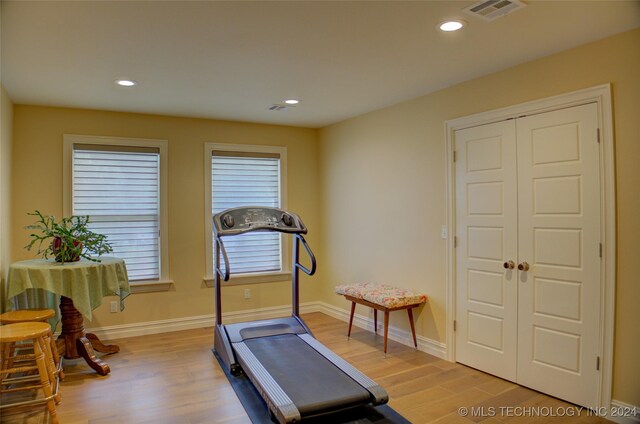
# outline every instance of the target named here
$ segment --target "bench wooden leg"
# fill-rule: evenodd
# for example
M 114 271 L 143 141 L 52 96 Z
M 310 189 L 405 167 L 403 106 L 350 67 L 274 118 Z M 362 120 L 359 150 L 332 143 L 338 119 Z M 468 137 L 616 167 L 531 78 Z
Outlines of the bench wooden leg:
M 354 316 L 356 304 L 355 302 L 352 302 L 350 316 L 348 331 L 348 338 L 350 338 L 351 331 L 352 327 L 352 324 Z
M 384 313 L 384 352 L 386 357 L 387 349 L 387 339 L 388 335 L 389 315 L 389 310 L 385 310 Z
M 377 334 L 377 309 L 373 308 L 374 318 L 374 333 Z
M 417 342 L 414 324 L 413 316 L 412 312 L 412 308 L 408 308 L 407 311 L 413 338 L 415 348 L 416 347 L 417 349 Z

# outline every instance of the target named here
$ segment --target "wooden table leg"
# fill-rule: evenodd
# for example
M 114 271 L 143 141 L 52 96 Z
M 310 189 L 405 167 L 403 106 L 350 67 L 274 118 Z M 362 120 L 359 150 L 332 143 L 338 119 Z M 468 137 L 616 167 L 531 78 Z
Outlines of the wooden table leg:
M 387 349 L 387 341 L 388 333 L 389 317 L 390 311 L 385 309 L 384 314 L 384 352 L 386 357 Z
M 91 333 L 86 333 L 85 336 L 88 339 L 95 350 L 102 353 L 118 353 L 120 350 L 119 346 L 115 345 L 105 345 L 95 334 Z
M 377 334 L 377 309 L 375 308 L 373 308 L 374 320 L 374 333 Z
M 65 348 L 60 350 L 64 358 L 71 359 L 84 358 L 88 365 L 100 375 L 107 375 L 110 371 L 109 366 L 102 360 L 96 356 L 92 342 L 96 341 L 96 350 L 107 353 L 114 353 L 119 351 L 119 347 L 115 345 L 104 345 L 93 333 L 85 334 L 82 315 L 75 307 L 72 300 L 64 296 L 61 296 L 60 306 L 62 326 L 62 331 L 56 344 L 59 345 L 63 344 Z
M 83 316 L 75 307 L 71 299 L 63 296 L 61 296 L 60 305 L 62 328 L 62 330 L 58 340 L 62 340 L 64 343 L 64 357 L 68 359 L 75 359 L 80 358 L 76 346 L 76 340 L 80 337 L 84 336 Z
M 412 311 L 412 308 L 408 308 L 407 311 L 413 338 L 415 348 L 416 347 L 417 349 L 417 341 L 416 336 L 414 323 Z
M 350 316 L 348 331 L 348 338 L 350 337 L 352 326 L 352 324 L 354 316 L 356 304 L 355 302 L 352 302 Z
M 110 368 L 106 362 L 96 356 L 95 352 L 89 339 L 83 336 L 84 337 L 79 337 L 76 341 L 77 350 L 91 368 L 95 370 L 99 375 L 105 376 L 110 372 Z

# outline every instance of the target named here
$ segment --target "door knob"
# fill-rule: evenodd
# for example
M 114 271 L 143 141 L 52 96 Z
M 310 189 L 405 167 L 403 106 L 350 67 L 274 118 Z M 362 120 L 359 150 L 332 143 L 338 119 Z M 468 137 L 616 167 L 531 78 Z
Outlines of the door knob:
M 506 270 L 507 269 L 511 270 L 515 268 L 515 264 L 512 260 L 508 260 L 510 261 L 504 262 L 503 266 Z
M 529 264 L 527 262 L 523 262 L 518 265 L 518 270 L 523 271 L 528 271 L 530 268 Z

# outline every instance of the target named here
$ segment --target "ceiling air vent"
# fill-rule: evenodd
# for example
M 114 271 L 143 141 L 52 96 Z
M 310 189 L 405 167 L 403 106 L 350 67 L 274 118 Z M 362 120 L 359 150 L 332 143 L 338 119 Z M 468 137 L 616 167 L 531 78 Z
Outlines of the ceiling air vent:
M 505 15 L 515 10 L 525 7 L 526 4 L 518 0 L 486 0 L 488 1 L 483 1 L 464 9 L 465 12 L 471 15 L 478 17 L 488 21 L 492 21 Z
M 278 104 L 274 104 L 268 108 L 269 110 L 274 111 L 280 111 L 284 110 L 289 106 Z

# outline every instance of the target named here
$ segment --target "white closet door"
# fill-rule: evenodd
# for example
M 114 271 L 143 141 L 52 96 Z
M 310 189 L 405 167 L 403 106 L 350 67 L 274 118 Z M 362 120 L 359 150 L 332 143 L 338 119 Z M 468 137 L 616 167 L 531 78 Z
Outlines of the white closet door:
M 517 300 L 517 270 L 507 270 L 502 265 L 508 261 L 517 261 L 517 202 L 515 121 L 507 121 L 456 131 L 455 135 L 456 165 L 456 238 L 458 242 L 456 252 L 456 323 L 456 361 L 512 381 L 516 380 Z
M 597 136 L 597 105 L 590 104 L 517 119 L 517 123 L 519 263 L 528 262 L 530 270 L 519 272 L 518 335 L 518 383 L 581 405 L 593 407 L 598 405 L 599 372 L 596 368 L 600 333 L 601 284 L 600 255 L 600 202 L 599 147 Z

